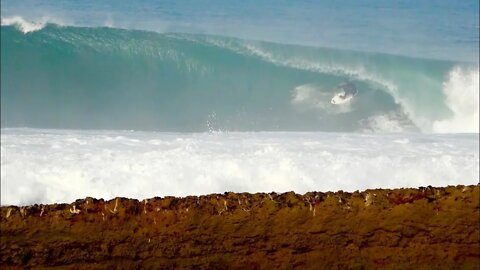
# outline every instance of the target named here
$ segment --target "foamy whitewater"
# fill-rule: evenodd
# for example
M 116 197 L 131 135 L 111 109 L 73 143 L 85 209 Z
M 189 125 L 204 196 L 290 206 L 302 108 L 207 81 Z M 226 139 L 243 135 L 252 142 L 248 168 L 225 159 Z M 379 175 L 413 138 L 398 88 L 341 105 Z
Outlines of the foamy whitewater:
M 68 202 L 89 196 L 108 199 L 118 196 L 143 199 L 158 196 L 175 196 L 198 195 L 228 191 L 243 192 L 283 192 L 292 190 L 301 193 L 314 190 L 338 190 L 351 191 L 372 188 L 414 187 L 431 185 L 440 186 L 463 184 L 475 184 L 479 176 L 478 134 L 451 135 L 399 134 L 365 134 L 257 132 L 251 133 L 169 133 L 114 131 L 88 131 L 21 129 L 7 129 L 2 131 L 1 162 L 2 191 L 1 200 L 3 205 L 20 204 Z
M 140 3 L 125 1 L 17 1 L 3 0 L 1 12 L 1 204 L 20 204 L 66 202 L 87 196 L 107 198 L 122 196 L 137 198 L 168 195 L 181 196 L 230 191 L 240 192 L 356 190 L 361 189 L 476 184 L 479 180 L 479 1 L 440 1 L 433 4 L 416 1 L 389 2 L 348 0 L 331 2 L 299 1 L 213 1 L 207 10 L 202 1 L 145 1 Z M 351 100 L 340 105 L 329 102 L 344 82 L 352 83 L 358 92 Z

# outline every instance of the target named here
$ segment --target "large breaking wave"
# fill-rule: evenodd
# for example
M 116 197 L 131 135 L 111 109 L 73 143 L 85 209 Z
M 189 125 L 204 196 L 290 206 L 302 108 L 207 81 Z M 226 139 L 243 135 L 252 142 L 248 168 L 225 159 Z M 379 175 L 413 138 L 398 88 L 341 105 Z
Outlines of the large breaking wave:
M 411 131 L 436 132 L 478 132 L 479 102 L 478 63 L 463 63 L 333 49 L 279 44 L 216 36 L 150 32 L 102 27 L 77 27 L 43 23 L 30 23 L 18 18 L 2 19 L 1 35 L 1 119 L 2 127 L 19 127 L 111 129 L 131 129 L 169 131 L 206 131 L 210 130 L 251 131 L 268 130 L 297 131 L 388 132 Z M 357 86 L 359 93 L 350 103 L 340 106 L 328 103 L 337 85 L 345 81 L 351 81 Z

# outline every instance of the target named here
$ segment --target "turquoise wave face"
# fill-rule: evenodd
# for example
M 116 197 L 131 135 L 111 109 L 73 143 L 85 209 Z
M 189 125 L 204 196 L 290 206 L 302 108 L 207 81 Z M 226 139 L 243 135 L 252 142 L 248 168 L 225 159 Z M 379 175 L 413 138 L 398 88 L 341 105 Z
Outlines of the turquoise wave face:
M 389 55 L 241 40 L 227 37 L 183 34 L 161 34 L 150 32 L 105 28 L 60 27 L 55 25 L 48 25 L 41 30 L 25 34 L 11 26 L 1 26 L 1 119 L 2 127 L 16 127 L 21 126 L 46 128 L 131 129 L 169 131 L 199 131 L 218 130 L 241 131 L 276 130 L 292 131 L 374 131 L 431 130 L 434 122 L 449 118 L 454 114 L 445 99 L 444 83 L 455 66 L 469 66 L 467 64 Z M 347 81 L 353 82 L 359 92 L 348 104 L 336 105 L 329 103 L 338 85 Z

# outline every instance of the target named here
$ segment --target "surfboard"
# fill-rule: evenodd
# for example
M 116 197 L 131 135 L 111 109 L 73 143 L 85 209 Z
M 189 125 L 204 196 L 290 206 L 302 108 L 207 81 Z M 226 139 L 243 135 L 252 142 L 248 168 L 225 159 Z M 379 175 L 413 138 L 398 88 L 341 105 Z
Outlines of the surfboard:
M 350 101 L 357 93 L 356 87 L 351 83 L 344 83 L 339 86 L 339 88 L 342 88 L 341 92 L 337 93 L 333 96 L 331 100 L 331 104 L 333 104 L 337 105 L 346 103 Z
M 331 100 L 331 104 L 337 105 L 346 103 L 352 99 L 353 97 L 353 95 L 345 95 L 345 93 L 338 93 L 334 95 Z

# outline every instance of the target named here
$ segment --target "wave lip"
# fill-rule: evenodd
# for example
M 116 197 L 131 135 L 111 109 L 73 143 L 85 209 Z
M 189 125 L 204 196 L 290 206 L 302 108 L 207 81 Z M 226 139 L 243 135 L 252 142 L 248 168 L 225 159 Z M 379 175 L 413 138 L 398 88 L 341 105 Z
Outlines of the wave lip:
M 1 18 L 1 25 L 10 26 L 8 25 L 13 25 L 18 29 L 25 34 L 41 30 L 42 29 L 46 26 L 48 22 L 48 18 L 43 18 L 43 19 L 37 22 L 32 21 L 28 21 L 23 18 L 19 16 L 12 16 L 14 17 Z

